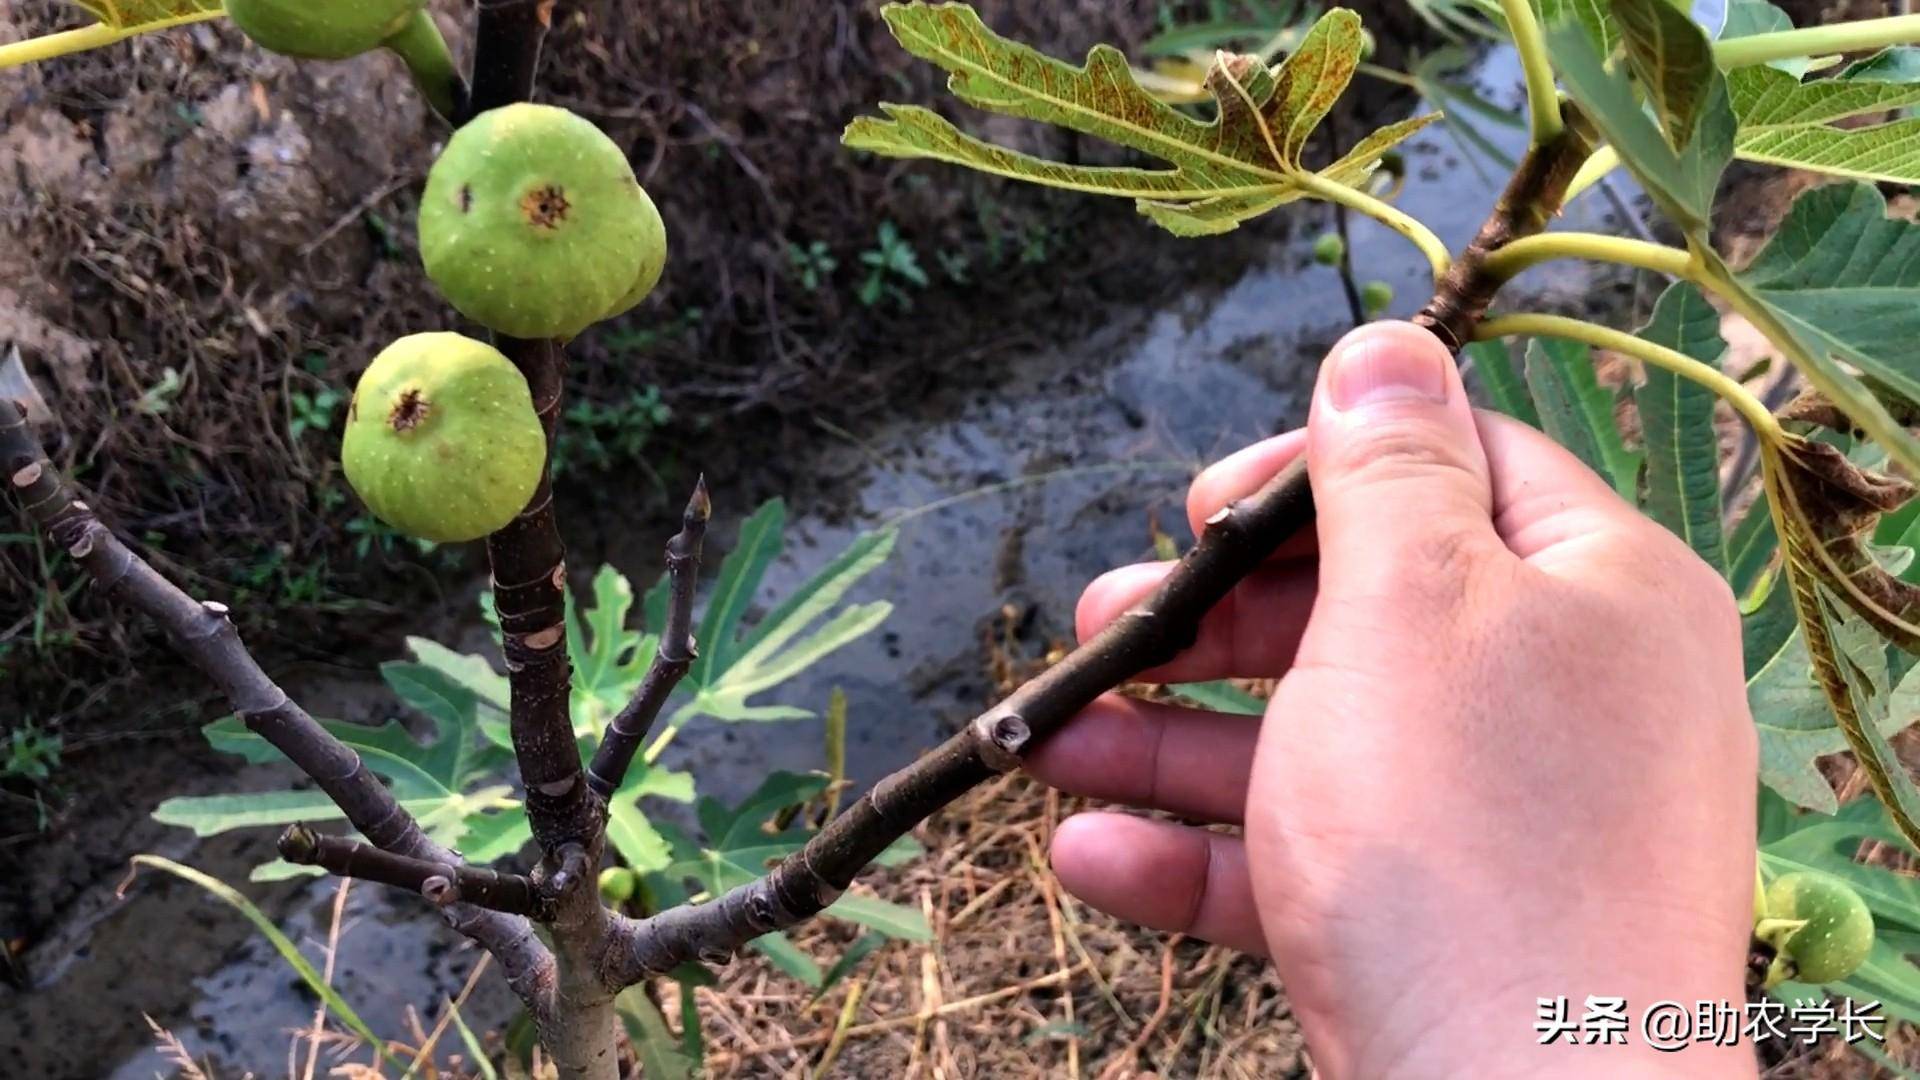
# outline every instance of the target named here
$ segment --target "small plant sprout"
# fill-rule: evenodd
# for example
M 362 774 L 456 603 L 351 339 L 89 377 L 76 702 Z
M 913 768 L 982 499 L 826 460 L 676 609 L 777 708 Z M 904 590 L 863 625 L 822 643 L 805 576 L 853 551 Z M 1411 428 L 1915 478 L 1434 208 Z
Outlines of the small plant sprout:
M 931 282 L 920 266 L 913 246 L 901 236 L 896 225 L 890 220 L 881 222 L 877 230 L 875 247 L 862 251 L 858 259 L 869 270 L 855 293 L 862 305 L 872 307 L 889 297 L 904 311 L 912 306 L 911 298 L 901 286 L 902 282 L 924 290 Z
M 807 244 L 789 243 L 787 248 L 788 264 L 799 280 L 803 288 L 810 292 L 816 290 L 830 279 L 838 264 L 826 242 L 821 240 L 814 240 Z

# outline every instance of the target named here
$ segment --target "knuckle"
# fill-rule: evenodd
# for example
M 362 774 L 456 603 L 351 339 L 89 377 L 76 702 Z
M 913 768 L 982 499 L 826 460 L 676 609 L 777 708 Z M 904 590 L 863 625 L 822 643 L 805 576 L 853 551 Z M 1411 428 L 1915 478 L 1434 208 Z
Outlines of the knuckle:
M 1660 528 L 1665 543 L 1659 545 L 1660 557 L 1649 561 L 1653 585 L 1681 605 L 1695 618 L 1712 621 L 1716 628 L 1725 630 L 1737 637 L 1740 633 L 1738 603 L 1730 585 L 1721 574 L 1677 537 Z
M 1430 483 L 1435 473 L 1457 472 L 1467 478 L 1477 480 L 1477 473 L 1471 456 L 1455 437 L 1430 418 L 1390 418 L 1367 426 L 1342 443 L 1333 465 L 1352 482 L 1361 484 L 1392 483 L 1415 477 Z
M 1463 610 L 1470 592 L 1480 546 L 1472 532 L 1463 525 L 1437 522 L 1422 527 L 1399 551 L 1394 565 L 1386 569 L 1391 591 L 1408 607 L 1437 616 Z

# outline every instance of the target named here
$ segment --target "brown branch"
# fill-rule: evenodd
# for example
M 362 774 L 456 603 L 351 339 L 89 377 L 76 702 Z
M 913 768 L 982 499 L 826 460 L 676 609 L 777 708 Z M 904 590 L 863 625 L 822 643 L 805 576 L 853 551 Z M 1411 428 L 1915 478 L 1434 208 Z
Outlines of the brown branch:
M 457 116 L 456 126 L 487 110 L 531 99 L 543 41 L 549 28 L 554 0 L 480 0 L 471 88 L 463 111 Z
M 586 784 L 573 733 L 570 711 L 571 673 L 564 624 L 566 581 L 564 550 L 552 504 L 550 467 L 563 390 L 565 363 L 561 342 L 498 337 L 496 344 L 525 375 L 548 442 L 548 462 L 528 506 L 509 524 L 486 539 L 510 688 L 510 727 L 516 759 L 527 790 L 527 810 L 535 840 L 550 859 L 565 845 L 576 844 L 598 853 L 604 821 L 603 806 Z M 552 0 L 483 0 L 479 8 L 472 89 L 467 116 L 530 98 L 552 7 Z
M 321 834 L 299 823 L 288 827 L 277 842 L 280 855 L 293 864 L 316 866 L 337 876 L 361 879 L 414 891 L 441 908 L 460 901 L 492 911 L 532 917 L 538 921 L 550 917 L 550 901 L 529 877 L 458 864 L 454 864 L 396 854 L 348 837 Z
M 1174 656 L 1193 642 L 1201 617 L 1284 541 L 1315 520 L 1305 459 L 1296 459 L 1257 492 L 1219 512 L 1150 600 L 1130 610 L 1056 665 L 1025 685 L 931 753 L 883 780 L 767 875 L 703 903 L 675 908 L 644 920 L 616 920 L 604 965 L 612 986 L 623 986 L 691 959 L 721 962 L 753 938 L 814 916 L 833 902 L 861 869 L 917 823 L 999 771 L 1015 768 L 1029 745 L 1048 736 L 1104 692 Z M 1458 352 L 1501 284 L 1484 270 L 1485 255 L 1514 239 L 1541 231 L 1558 212 L 1573 176 L 1592 148 L 1583 123 L 1572 114 L 1561 138 L 1529 152 L 1476 237 L 1416 319 Z
M 602 798 L 610 797 L 621 783 L 640 744 L 645 740 L 670 694 L 697 656 L 692 630 L 692 610 L 703 541 L 711 506 L 704 477 L 700 477 L 683 515 L 681 529 L 667 542 L 666 564 L 670 582 L 670 598 L 662 632 L 652 661 L 637 691 L 609 725 L 589 767 L 589 783 Z
M 17 403 L 0 399 L 0 467 L 27 515 L 89 573 L 101 592 L 122 599 L 160 624 L 179 653 L 215 681 L 240 719 L 315 781 L 360 833 L 382 850 L 450 866 L 459 857 L 430 839 L 354 751 L 323 728 L 266 675 L 244 645 L 223 604 L 195 601 L 122 543 L 60 479 Z M 449 924 L 484 947 L 498 959 L 514 988 L 530 1005 L 538 1000 L 550 978 L 554 960 L 525 919 L 458 903 L 445 909 Z
M 610 933 L 609 916 L 591 880 L 605 842 L 605 802 L 586 784 L 570 717 L 571 672 L 564 628 L 566 569 L 551 494 L 551 460 L 563 389 L 564 355 L 560 341 L 498 338 L 495 343 L 525 375 L 546 436 L 548 454 L 537 489 L 524 511 L 486 541 L 510 687 L 510 729 L 533 835 L 545 854 L 534 879 L 554 899 L 549 928 L 556 965 L 546 1008 L 534 1011 L 536 1030 L 561 1077 L 611 1080 L 616 1075 L 619 1022 L 612 1006 L 613 995 L 594 963 Z M 480 0 L 469 115 L 531 98 L 541 49 L 550 21 L 553 0 Z
M 1484 263 L 1487 255 L 1514 240 L 1542 232 L 1561 211 L 1568 185 L 1593 149 L 1591 126 L 1571 107 L 1563 109 L 1566 122 L 1560 135 L 1548 144 L 1531 149 L 1520 162 L 1488 218 L 1413 322 L 1430 330 L 1456 353 L 1472 340 L 1472 332 L 1505 280 L 1487 272 Z
M 1151 667 L 1167 662 L 1192 643 L 1201 618 L 1284 540 L 1313 519 L 1313 505 L 1302 462 L 1296 461 L 1254 495 L 1218 513 L 1151 599 L 1124 614 L 1078 650 L 1007 697 L 937 749 L 879 783 L 766 876 L 705 903 L 672 909 L 646 920 L 616 923 L 610 970 L 620 986 L 695 958 L 717 962 L 756 936 L 811 918 L 834 901 L 860 870 L 917 823 L 994 774 L 1015 768 L 1030 742 L 1050 735 L 1104 692 Z

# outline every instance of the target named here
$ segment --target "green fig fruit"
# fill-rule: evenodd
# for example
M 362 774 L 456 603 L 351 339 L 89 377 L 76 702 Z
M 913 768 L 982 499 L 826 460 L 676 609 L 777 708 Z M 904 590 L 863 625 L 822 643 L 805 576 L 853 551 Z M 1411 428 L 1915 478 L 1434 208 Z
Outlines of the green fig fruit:
M 1316 239 L 1312 251 L 1315 262 L 1327 266 L 1338 266 L 1345 254 L 1345 241 L 1336 233 L 1325 233 Z
M 508 524 L 527 504 L 540 481 L 547 443 L 524 376 L 505 356 L 489 345 L 455 333 L 437 332 L 404 336 L 382 351 L 362 375 L 354 392 L 342 446 L 342 464 L 350 485 L 376 517 L 410 536 L 441 543 L 475 540 Z
M 571 338 L 592 323 L 628 310 L 658 282 L 666 257 L 666 230 L 654 203 L 640 187 L 621 149 L 589 121 L 561 108 L 522 103 L 486 111 L 455 133 L 430 171 L 419 214 L 420 251 L 427 272 L 449 302 L 464 315 L 500 333 L 523 338 Z
M 423 8 L 425 0 L 227 0 L 226 11 L 233 21 L 252 41 L 271 52 L 306 59 L 343 59 L 374 49 L 401 30 Z
M 1384 281 L 1374 280 L 1364 284 L 1361 289 L 1361 299 L 1364 312 L 1370 317 L 1379 315 L 1390 306 L 1394 298 L 1394 292 L 1391 286 Z
M 599 892 L 604 900 L 612 904 L 621 904 L 630 899 L 637 890 L 637 878 L 629 868 L 616 866 L 605 868 L 600 872 L 598 880 Z
M 1818 985 L 1840 980 L 1854 973 L 1867 958 L 1876 936 L 1873 917 L 1858 893 L 1838 877 L 1813 871 L 1798 871 L 1781 876 L 1769 886 L 1766 896 L 1767 923 L 1784 924 L 1780 941 L 1773 942 L 1792 963 L 1792 979 Z M 1804 921 L 1797 929 L 1790 923 Z

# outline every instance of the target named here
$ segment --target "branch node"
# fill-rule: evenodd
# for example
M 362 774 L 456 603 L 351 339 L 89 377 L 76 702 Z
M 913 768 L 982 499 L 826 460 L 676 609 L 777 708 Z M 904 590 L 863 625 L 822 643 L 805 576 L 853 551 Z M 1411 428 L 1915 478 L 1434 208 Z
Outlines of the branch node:
M 1237 500 L 1223 506 L 1204 520 L 1204 525 L 1210 527 L 1223 523 L 1229 519 L 1238 504 Z
M 444 908 L 460 900 L 460 890 L 456 884 L 444 876 L 432 875 L 421 881 L 420 892 L 428 901 L 438 907 Z
M 577 843 L 562 844 L 557 853 L 558 866 L 540 882 L 543 898 L 555 901 L 585 876 L 588 866 L 587 848 Z
M 643 678 L 630 699 L 610 723 L 588 769 L 588 784 L 604 799 L 619 787 L 641 742 L 647 737 L 672 691 L 698 657 L 692 626 L 692 608 L 705 531 L 712 504 L 703 476 L 698 479 L 684 511 L 680 530 L 668 540 L 665 552 L 670 588 L 667 610 L 655 653 Z
M 24 489 L 30 487 L 39 480 L 42 474 L 42 465 L 36 461 L 24 466 L 13 474 L 11 480 L 14 486 Z
M 319 837 L 313 830 L 301 824 L 292 824 L 285 829 L 277 843 L 279 854 L 289 862 L 304 865 L 312 865 L 318 857 Z
M 970 725 L 977 751 L 982 761 L 997 772 L 1011 772 L 1021 767 L 1021 754 L 1031 737 L 1030 727 L 1018 714 L 1004 712 L 983 714 Z
M 215 616 L 224 619 L 230 614 L 230 608 L 225 603 L 209 600 L 202 602 L 203 609 Z

